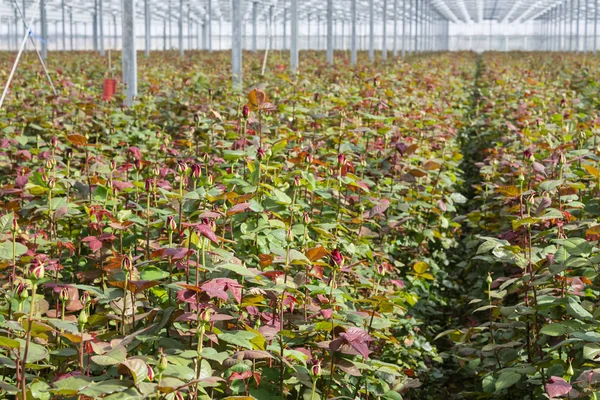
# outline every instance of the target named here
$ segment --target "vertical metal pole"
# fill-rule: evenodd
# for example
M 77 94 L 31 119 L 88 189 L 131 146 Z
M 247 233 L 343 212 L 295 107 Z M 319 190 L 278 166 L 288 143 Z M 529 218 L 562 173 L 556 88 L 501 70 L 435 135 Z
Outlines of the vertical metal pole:
M 290 48 L 291 70 L 294 74 L 297 72 L 299 65 L 299 60 L 298 37 L 299 32 L 298 19 L 298 0 L 291 0 L 291 8 L 290 12 L 291 22 L 291 46 Z
M 122 57 L 123 79 L 125 86 L 125 94 L 126 96 L 124 104 L 131 107 L 134 97 L 137 97 L 137 69 L 135 25 L 135 0 L 123 0 L 122 15 Z
M 374 0 L 369 0 L 369 59 L 372 63 L 373 62 L 375 58 L 374 51 L 375 44 L 374 21 Z
M 66 23 L 65 4 L 65 0 L 62 0 L 61 4 L 62 22 L 62 50 L 65 51 L 66 49 Z
M 415 21 L 415 27 L 414 46 L 414 50 L 416 54 L 419 50 L 418 45 L 419 25 L 418 21 L 419 15 L 419 0 L 415 0 L 415 13 L 414 17 Z
M 598 18 L 598 14 L 599 0 L 595 0 L 594 22 L 594 32 L 593 47 L 594 55 L 598 54 L 597 53 L 597 38 Z
M 95 0 L 94 4 L 93 21 L 93 45 L 94 51 L 98 51 L 99 47 L 98 38 L 98 0 Z
M 178 41 L 179 53 L 180 57 L 184 57 L 183 35 L 183 0 L 179 0 L 179 8 L 178 29 Z
M 255 1 L 252 4 L 252 17 L 253 21 L 252 30 L 252 48 L 253 52 L 257 52 L 257 34 L 258 12 L 258 3 L 259 2 Z
M 357 0 L 351 0 L 351 65 L 354 66 L 357 64 L 357 3 L 356 5 Z
M 113 42 L 113 48 L 116 49 L 117 49 L 117 39 L 118 35 L 117 30 L 116 16 L 116 12 L 112 14 L 113 16 L 113 37 L 114 35 Z
M 202 51 L 207 49 L 208 35 L 208 29 L 207 16 L 205 13 L 204 18 L 202 22 L 202 28 L 201 26 L 202 34 L 202 40 L 201 47 Z
M 311 48 L 311 15 L 312 14 L 308 13 L 307 18 L 307 49 L 310 50 Z
M 232 0 L 232 15 L 231 13 L 232 22 L 232 80 L 234 88 L 238 89 L 238 90 L 242 88 L 242 27 L 241 4 L 241 0 Z
M 100 54 L 103 58 L 105 55 L 104 41 L 103 14 L 103 0 L 99 0 L 99 19 L 98 23 L 99 23 L 100 48 Z
M 387 61 L 387 0 L 383 0 L 383 16 L 382 14 L 383 20 L 383 30 L 382 49 L 382 57 L 383 61 Z
M 26 10 L 26 0 L 22 0 L 22 9 L 23 19 L 25 19 L 25 21 L 27 17 Z M 25 24 L 22 24 L 23 30 L 23 37 L 26 33 L 26 29 Z M 15 16 L 16 14 L 16 9 L 15 11 Z
M 580 0 L 577 0 L 577 5 L 576 28 L 576 52 L 580 52 Z
M 167 49 L 167 19 L 166 15 L 163 19 L 163 50 L 166 51 Z
M 333 38 L 333 0 L 327 0 L 327 60 L 328 64 L 332 65 L 334 61 Z
M 74 41 L 73 22 L 73 11 L 71 6 L 69 10 L 70 30 L 70 39 L 69 37 L 70 45 L 70 50 L 73 51 L 74 49 Z
M 398 0 L 394 0 L 394 23 L 393 44 L 393 57 L 397 59 L 398 53 Z
M 274 49 L 273 45 L 274 31 L 274 20 L 273 15 L 274 11 L 274 7 L 272 4 L 269 9 L 269 21 L 268 25 L 269 29 L 268 44 L 268 48 L 270 49 Z
M 406 15 L 407 9 L 406 5 L 408 0 L 403 0 L 402 21 L 402 58 L 405 58 L 406 54 L 406 31 L 407 26 L 406 21 Z
M 208 0 L 208 12 L 207 10 L 208 16 L 208 49 L 211 53 L 213 49 L 212 44 L 212 0 Z
M 43 38 L 42 45 L 42 50 L 41 52 L 43 61 L 47 59 L 48 44 L 47 46 L 48 38 L 47 25 L 46 4 L 46 0 L 41 0 L 40 9 L 41 32 L 42 40 Z
M 317 50 L 320 50 L 321 48 L 321 18 L 319 14 L 317 22 Z
M 569 43 L 569 51 L 573 51 L 574 43 L 574 14 L 575 0 L 570 0 L 570 22 Z
M 588 29 L 589 7 L 588 0 L 584 0 L 585 6 L 585 15 L 584 36 L 584 53 L 588 53 Z
M 145 34 L 145 55 L 147 59 L 150 55 L 151 41 L 151 24 L 150 7 L 149 0 L 144 0 L 144 4 Z
M 282 50 L 285 50 L 287 47 L 287 8 L 283 7 L 282 24 L 282 34 L 283 38 L 282 42 L 283 46 Z

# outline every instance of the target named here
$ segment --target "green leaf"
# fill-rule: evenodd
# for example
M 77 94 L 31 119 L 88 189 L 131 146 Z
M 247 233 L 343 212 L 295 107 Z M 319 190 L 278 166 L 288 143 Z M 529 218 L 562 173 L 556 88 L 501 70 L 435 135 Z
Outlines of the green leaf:
M 119 364 L 118 369 L 119 374 L 124 375 L 129 375 L 133 378 L 135 383 L 137 384 L 143 381 L 147 377 L 148 371 L 146 363 L 140 359 L 131 358 Z
M 233 345 L 246 348 L 252 350 L 253 346 L 250 341 L 258 335 L 256 333 L 245 331 L 236 331 L 232 333 L 224 333 L 218 336 L 219 339 Z
M 118 346 L 103 355 L 99 355 L 93 356 L 92 355 L 91 360 L 98 365 L 105 366 L 109 366 L 116 365 L 124 361 L 127 357 L 127 349 L 123 346 Z
M 7 260 L 13 260 L 13 242 L 11 241 L 0 243 L 0 259 Z M 15 257 L 19 257 L 25 254 L 28 250 L 28 248 L 22 244 L 17 242 L 15 245 Z
M 181 365 L 169 364 L 165 371 L 163 372 L 163 376 L 168 376 L 175 377 L 182 380 L 187 381 L 194 379 L 196 376 L 195 371 L 188 367 Z
M 12 212 L 5 215 L 0 218 L 0 234 L 5 234 L 11 231 L 14 218 L 14 212 L 13 214 Z
M 521 378 L 521 374 L 515 372 L 509 371 L 511 372 L 505 372 L 501 373 L 495 384 L 496 391 L 500 391 L 508 388 L 512 386 L 518 382 Z
M 256 275 L 246 267 L 243 265 L 231 263 L 223 263 L 225 264 L 220 264 L 216 266 L 217 267 L 215 268 L 228 270 L 242 276 L 247 276 L 252 277 Z
M 566 307 L 568 314 L 572 316 L 581 320 L 589 319 L 593 319 L 592 315 L 579 304 L 573 297 L 569 297 L 567 301 Z
M 230 356 L 227 352 L 217 352 L 217 350 L 213 348 L 207 347 L 209 348 L 204 348 L 200 354 L 201 357 L 205 359 L 215 361 L 222 365 L 225 360 Z
M 556 323 L 552 323 L 552 324 L 545 325 L 540 331 L 540 333 L 550 336 L 557 337 L 555 336 L 560 336 L 564 335 L 567 331 L 567 329 L 564 325 Z
M 595 343 L 591 343 L 593 344 L 588 344 L 584 345 L 583 352 L 584 359 L 593 360 L 595 360 L 598 355 L 599 353 L 600 355 L 600 345 Z
M 278 189 L 274 188 L 272 191 L 273 199 L 276 203 L 287 205 L 291 204 L 292 200 L 287 194 L 282 191 Z
M 0 337 L 0 347 L 2 347 L 10 349 L 16 349 L 20 347 L 20 343 L 16 340 L 11 339 L 6 337 Z
M 565 240 L 563 244 L 567 252 L 572 255 L 576 256 L 580 256 L 586 254 L 590 254 L 593 248 L 591 244 L 583 238 L 573 238 Z
M 140 274 L 141 280 L 152 281 L 159 281 L 169 276 L 169 273 L 160 269 L 160 268 L 153 266 L 149 266 L 145 268 L 140 272 Z
M 110 394 L 117 392 L 123 392 L 133 386 L 133 382 L 124 380 L 111 379 L 94 384 L 81 391 L 80 394 L 94 398 L 99 398 L 102 396 Z

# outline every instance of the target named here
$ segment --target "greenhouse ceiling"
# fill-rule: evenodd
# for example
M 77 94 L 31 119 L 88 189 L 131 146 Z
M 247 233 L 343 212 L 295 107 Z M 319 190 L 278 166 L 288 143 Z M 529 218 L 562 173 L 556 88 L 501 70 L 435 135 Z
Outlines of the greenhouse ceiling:
M 552 10 L 557 10 L 565 17 L 571 19 L 594 19 L 598 0 L 426 0 L 441 17 L 458 24 L 492 21 L 507 23 L 520 23 L 543 18 Z M 185 19 L 198 22 L 206 20 L 209 12 L 212 21 L 231 21 L 231 0 L 184 0 L 181 5 L 179 0 L 148 0 L 153 20 L 178 20 L 181 9 Z M 59 21 L 72 15 L 75 22 L 85 22 L 92 21 L 96 3 L 102 3 L 102 15 L 108 17 L 119 17 L 121 12 L 121 0 L 45 0 L 48 21 Z M 268 18 L 270 7 L 273 6 L 274 17 L 280 20 L 284 14 L 289 20 L 289 0 L 242 0 L 242 16 L 247 21 L 251 19 L 253 3 L 257 3 L 259 19 L 264 20 Z M 407 17 L 415 15 L 416 0 L 374 0 L 375 18 L 380 21 L 384 18 L 384 7 L 386 7 L 386 18 L 393 21 L 395 14 L 400 20 L 404 11 Z M 325 19 L 327 2 L 323 0 L 308 0 L 299 2 L 299 19 L 310 20 Z M 6 23 L 15 17 L 15 1 L 24 9 L 26 14 L 34 11 L 36 0 L 4 0 L 0 0 L 0 16 Z M 338 20 L 350 21 L 350 0 L 333 0 L 333 19 Z M 358 20 L 368 20 L 370 0 L 358 0 Z M 143 18 L 145 0 L 137 0 L 137 18 Z

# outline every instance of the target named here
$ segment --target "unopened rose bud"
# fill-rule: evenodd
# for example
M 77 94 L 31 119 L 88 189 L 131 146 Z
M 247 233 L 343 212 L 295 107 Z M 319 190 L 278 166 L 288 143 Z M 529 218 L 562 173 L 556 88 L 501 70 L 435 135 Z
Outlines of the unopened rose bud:
M 181 176 L 182 175 L 187 171 L 187 164 L 183 161 L 179 160 L 177 164 L 177 170 Z
M 145 180 L 145 191 L 149 193 L 153 191 L 153 186 L 154 180 L 151 178 L 149 178 Z
M 191 165 L 191 174 L 193 178 L 197 179 L 201 177 L 201 166 L 195 163 Z
M 43 263 L 39 263 L 41 264 L 36 265 L 31 269 L 29 277 L 32 280 L 40 280 L 44 278 L 45 274 L 45 267 Z
M 116 161 L 114 160 L 110 160 L 110 168 L 111 170 L 115 170 L 117 166 Z
M 341 167 L 342 166 L 346 164 L 346 158 L 343 154 L 339 153 L 337 159 L 338 157 L 338 163 Z
M 91 297 L 89 293 L 88 292 L 84 292 L 81 296 L 80 299 L 81 303 L 85 305 L 86 305 L 91 301 Z
M 244 105 L 242 109 L 242 114 L 243 118 L 247 119 L 249 116 L 250 110 L 248 106 L 246 105 Z
M 160 167 L 158 165 L 154 165 L 152 169 L 152 174 L 155 178 L 156 177 L 160 176 Z
M 82 327 L 88 322 L 88 317 L 86 312 L 84 307 L 84 309 L 82 309 L 78 317 L 78 324 L 81 328 Z
M 168 232 L 172 232 L 176 230 L 177 226 L 177 224 L 174 217 L 172 216 L 168 216 L 166 222 L 166 228 Z
M 214 176 L 211 174 L 209 174 L 207 178 L 207 183 L 210 185 L 212 185 L 214 181 Z
M 286 234 L 288 242 L 292 242 L 294 239 L 294 237 L 292 229 L 288 229 L 287 232 L 287 236 Z
M 53 177 L 49 177 L 47 181 L 47 185 L 49 189 L 53 189 L 55 187 L 56 183 L 55 179 Z
M 64 155 L 67 160 L 71 160 L 73 157 L 73 150 L 70 148 L 66 148 L 65 151 Z
M 153 381 L 155 376 L 154 371 L 150 365 L 147 365 L 147 378 L 149 382 L 151 382 Z
M 184 400 L 184 396 L 183 395 L 180 391 L 176 391 L 174 395 L 174 400 Z
M 16 216 L 14 216 L 12 222 L 12 227 L 11 229 L 13 233 L 17 233 L 19 230 L 18 220 L 17 220 Z
M 310 372 L 313 377 L 320 377 L 322 373 L 322 365 L 320 360 L 315 360 L 310 364 L 312 364 L 311 367 Z
M 330 258 L 330 265 L 333 267 L 339 267 L 342 265 L 343 261 L 343 256 L 339 250 L 338 249 L 334 249 L 331 253 Z
M 55 148 L 58 146 L 58 138 L 55 136 L 54 135 L 51 139 L 51 145 L 54 149 Z
M 204 308 L 199 314 L 199 322 L 209 323 L 211 320 L 211 315 L 213 312 L 213 310 L 209 308 Z
M 123 270 L 131 272 L 133 268 L 133 261 L 130 255 L 126 255 L 122 258 L 121 263 L 121 267 Z
M 159 357 L 160 357 L 157 365 L 157 369 L 159 373 L 160 374 L 166 370 L 168 366 L 168 363 L 166 355 L 162 352 L 162 349 L 160 349 L 159 352 Z
M 306 157 L 306 161 L 308 164 L 312 164 L 312 163 L 314 159 L 313 155 L 311 153 L 307 153 Z
M 20 281 L 15 290 L 15 294 L 18 301 L 22 301 L 28 298 L 29 294 L 27 289 L 27 285 L 22 281 Z
M 492 273 L 488 273 L 486 280 L 486 282 L 488 285 L 488 286 L 492 284 L 493 280 L 491 274 Z
M 294 179 L 294 184 L 297 188 L 298 187 L 301 185 L 300 179 L 297 175 Z
M 134 165 L 137 171 L 141 171 L 143 167 L 143 164 L 141 160 L 137 160 L 137 158 L 134 162 Z
M 386 269 L 384 265 L 382 264 L 380 264 L 375 266 L 376 272 L 378 275 L 385 276 L 386 272 Z
M 64 303 L 68 301 L 70 297 L 68 288 L 64 287 L 63 287 L 60 292 L 59 295 L 59 300 Z
M 304 223 L 308 225 L 311 221 L 311 219 L 308 213 L 306 211 L 303 215 L 303 217 Z
M 263 148 L 261 146 L 257 151 L 257 158 L 260 162 L 261 161 L 265 158 L 265 152 Z
M 54 166 L 51 160 L 52 159 L 47 159 L 45 163 L 45 165 L 46 169 L 51 170 L 55 167 Z

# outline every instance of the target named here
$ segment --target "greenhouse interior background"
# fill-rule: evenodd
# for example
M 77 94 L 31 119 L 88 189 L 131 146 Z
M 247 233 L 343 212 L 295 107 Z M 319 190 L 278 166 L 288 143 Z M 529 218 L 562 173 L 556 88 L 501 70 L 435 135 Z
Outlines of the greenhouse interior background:
M 374 47 L 379 50 L 385 46 L 390 52 L 404 46 L 409 52 L 420 46 L 414 38 L 426 38 L 423 50 L 435 49 L 489 51 L 575 50 L 592 50 L 596 47 L 598 2 L 593 0 L 358 0 L 356 20 L 357 50 L 368 50 L 370 45 L 370 7 L 373 7 L 374 33 Z M 50 50 L 95 50 L 122 49 L 122 0 L 42 0 L 38 6 L 38 0 L 0 0 L 0 50 L 17 50 L 25 31 L 22 16 L 27 20 L 33 19 L 31 36 L 39 40 L 42 48 Z M 193 49 L 223 50 L 232 48 L 232 1 L 204 0 L 137 0 L 135 4 L 136 49 L 164 50 Z M 255 1 L 238 1 L 242 23 L 242 48 L 247 50 L 271 48 L 279 50 L 289 48 L 291 42 L 292 4 L 291 0 Z M 298 0 L 299 31 L 297 36 L 299 49 L 327 50 L 328 2 L 319 0 Z M 332 0 L 331 4 L 333 45 L 335 49 L 350 50 L 352 43 L 351 0 Z M 402 40 L 403 35 L 414 40 Z

